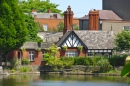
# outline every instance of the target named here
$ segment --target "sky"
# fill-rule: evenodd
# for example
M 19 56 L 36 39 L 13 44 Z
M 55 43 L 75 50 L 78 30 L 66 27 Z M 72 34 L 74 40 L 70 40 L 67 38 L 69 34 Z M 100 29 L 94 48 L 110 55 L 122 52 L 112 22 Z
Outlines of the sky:
M 50 0 L 51 3 L 54 3 L 59 4 L 58 9 L 62 10 L 62 12 L 66 11 L 68 6 L 70 5 L 72 10 L 74 13 L 74 17 L 80 17 L 78 18 L 85 16 L 83 15 L 87 15 L 88 14 L 90 10 L 94 9 L 98 10 L 102 10 L 102 0 Z

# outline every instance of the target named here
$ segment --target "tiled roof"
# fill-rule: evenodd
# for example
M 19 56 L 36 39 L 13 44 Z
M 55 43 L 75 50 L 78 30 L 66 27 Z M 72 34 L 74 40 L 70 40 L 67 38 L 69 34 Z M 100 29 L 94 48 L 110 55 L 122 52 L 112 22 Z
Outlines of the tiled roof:
M 123 20 L 111 10 L 99 10 L 99 19 L 104 20 Z M 79 20 L 88 19 L 89 19 L 89 16 L 87 15 L 83 16 L 85 17 L 79 18 Z
M 113 38 L 113 32 L 111 31 L 97 31 L 83 30 L 78 30 L 73 32 L 77 33 L 76 34 L 86 46 L 88 49 L 113 49 L 114 45 Z M 68 32 L 57 42 L 57 46 L 61 46 L 60 45 L 66 38 L 67 36 L 68 38 L 69 34 L 71 34 L 72 31 L 69 32 Z
M 50 18 L 50 16 L 53 16 L 54 18 L 54 14 L 55 16 L 56 14 L 58 19 L 62 19 L 63 17 L 58 13 L 32 13 L 33 18 L 35 14 L 36 16 L 36 18 Z
M 59 47 L 61 44 L 67 37 L 72 31 L 69 31 L 65 33 L 57 43 L 56 45 Z
M 99 10 L 100 19 L 111 20 L 123 20 L 118 16 L 111 10 Z
M 45 35 L 50 39 L 48 42 L 45 42 L 41 43 L 41 49 L 49 48 L 53 43 L 57 42 L 57 44 L 55 45 L 60 46 L 63 41 L 66 40 L 67 37 L 73 32 L 78 36 L 88 49 L 113 49 L 114 45 L 114 40 L 113 31 L 100 31 L 84 30 L 77 30 L 75 31 L 70 31 L 66 33 L 62 36 L 62 34 L 60 33 L 56 34 L 58 33 L 56 33 L 52 35 L 53 34 L 49 34 Z M 38 48 L 38 43 L 36 42 L 26 42 L 22 47 L 26 48 L 27 49 L 34 49 Z M 59 41 L 58 40 L 59 36 L 57 35 L 61 34 Z M 58 39 L 55 39 L 56 38 Z
M 44 32 L 38 32 L 38 36 L 43 39 L 44 42 L 54 42 L 54 43 L 58 41 L 63 35 L 63 32 L 50 33 Z
M 81 30 L 79 31 L 74 31 L 77 35 L 83 42 L 88 48 L 89 49 L 113 49 L 114 45 L 113 38 L 113 32 L 111 31 L 95 31 L 85 30 Z
M 31 49 L 35 49 L 39 47 L 37 42 L 25 42 L 23 46 L 20 48 L 24 47 L 22 48 Z M 41 47 L 39 48 L 43 49 L 48 48 L 54 43 L 50 42 L 43 42 L 42 44 L 41 42 Z

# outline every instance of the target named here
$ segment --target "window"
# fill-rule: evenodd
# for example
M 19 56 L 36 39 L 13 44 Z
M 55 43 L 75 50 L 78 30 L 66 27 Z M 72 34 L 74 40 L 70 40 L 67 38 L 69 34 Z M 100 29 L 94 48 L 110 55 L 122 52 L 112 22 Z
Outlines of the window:
M 43 27 L 44 31 L 48 31 L 48 24 L 44 24 Z
M 53 17 L 56 18 L 57 18 L 57 14 L 53 14 Z
M 34 61 L 34 53 L 35 52 L 31 51 L 29 53 L 29 59 L 30 61 Z
M 66 51 L 66 57 L 74 57 L 78 56 L 78 52 L 76 51 Z
M 46 52 L 42 52 L 42 61 L 45 61 L 43 60 Z
M 88 56 L 90 57 L 94 56 L 94 53 L 90 52 L 88 52 Z
M 124 28 L 122 29 L 126 30 L 130 30 L 130 26 L 124 26 Z

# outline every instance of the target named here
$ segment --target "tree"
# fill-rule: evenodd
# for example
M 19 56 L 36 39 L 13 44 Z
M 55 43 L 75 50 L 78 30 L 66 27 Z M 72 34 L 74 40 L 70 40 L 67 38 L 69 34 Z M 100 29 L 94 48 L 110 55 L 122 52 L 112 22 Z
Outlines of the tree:
M 46 65 L 52 66 L 54 70 L 57 70 L 57 68 L 62 66 L 63 64 L 61 60 L 60 61 L 60 57 L 59 59 L 56 55 L 59 49 L 58 48 L 55 44 L 54 45 L 53 43 L 51 47 L 46 49 L 47 53 L 45 53 L 45 55 L 43 59 L 45 62 L 46 60 Z
M 121 75 L 122 77 L 127 76 L 130 72 L 130 63 L 127 63 L 123 68 L 121 72 Z
M 115 43 L 117 47 L 118 48 L 122 51 L 123 50 L 129 50 L 130 48 L 130 31 L 122 31 L 122 32 L 117 34 L 115 39 Z
M 63 22 L 59 22 L 58 26 L 57 24 L 58 32 L 62 32 L 64 27 L 64 23 Z
M 75 30 L 79 30 L 79 26 L 77 24 L 73 24 L 73 29 Z
M 57 26 L 58 30 L 58 32 L 62 32 L 64 28 L 64 24 L 61 20 Z M 78 30 L 79 28 L 77 24 L 73 24 L 73 28 L 74 30 Z
M 34 9 L 35 9 L 39 12 L 45 12 L 45 13 L 49 11 L 47 10 L 50 10 L 55 13 L 59 13 L 62 11 L 58 9 L 57 10 L 58 4 L 51 3 L 50 0 L 43 0 L 45 1 L 41 0 L 21 0 L 19 3 L 19 5 L 22 9 L 23 11 L 28 13 L 32 11 Z
M 1 33 L 0 38 L 0 54 L 3 54 L 7 56 L 8 52 L 10 51 L 18 48 L 21 47 L 26 40 L 27 36 L 27 30 L 25 24 L 24 15 L 19 6 L 18 7 L 18 3 L 17 0 L 0 0 L 0 35 Z
M 28 36 L 27 41 L 36 42 L 42 42 L 42 39 L 41 38 L 37 36 L 38 30 L 42 28 L 39 23 L 34 21 L 34 18 L 30 15 L 25 15 L 25 18 L 26 26 L 28 30 Z

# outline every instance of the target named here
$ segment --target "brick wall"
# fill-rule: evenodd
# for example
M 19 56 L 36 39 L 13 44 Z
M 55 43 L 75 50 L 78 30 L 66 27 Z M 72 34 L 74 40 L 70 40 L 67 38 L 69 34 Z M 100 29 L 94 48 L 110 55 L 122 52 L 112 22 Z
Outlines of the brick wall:
M 32 65 L 36 65 L 40 66 L 41 65 L 45 65 L 45 61 L 42 61 L 42 52 L 41 51 L 39 52 L 33 49 L 32 50 L 30 49 L 22 52 L 21 53 L 21 60 L 22 62 L 22 58 L 28 58 L 29 60 L 29 51 L 33 51 L 34 53 L 34 61 L 30 61 L 31 66 Z M 78 51 L 78 57 L 79 55 L 79 57 L 83 57 L 86 56 L 86 52 L 84 48 L 82 51 L 79 51 L 78 50 L 77 48 L 68 48 L 67 51 L 74 51 Z M 9 59 L 14 58 L 18 58 L 18 51 L 21 51 L 19 50 L 13 50 L 15 51 L 11 51 L 8 56 Z M 58 54 L 57 52 L 57 57 L 65 57 L 65 51 L 61 49 L 62 50 L 59 50 Z
M 86 52 L 84 48 L 82 51 L 80 51 L 76 48 L 68 48 L 67 51 L 78 51 L 78 55 L 79 57 L 83 57 L 86 56 Z M 60 57 L 65 57 L 65 52 L 67 52 L 61 49 L 60 52 Z
M 47 24 L 48 25 L 48 29 L 51 31 L 54 27 L 57 31 L 58 30 L 57 26 L 60 22 L 64 22 L 64 19 L 53 19 L 49 18 L 51 19 L 39 18 L 35 18 L 35 21 L 39 22 L 42 27 L 43 27 L 44 24 Z M 73 18 L 73 24 L 75 24 L 79 26 L 79 20 L 75 18 L 74 20 Z

